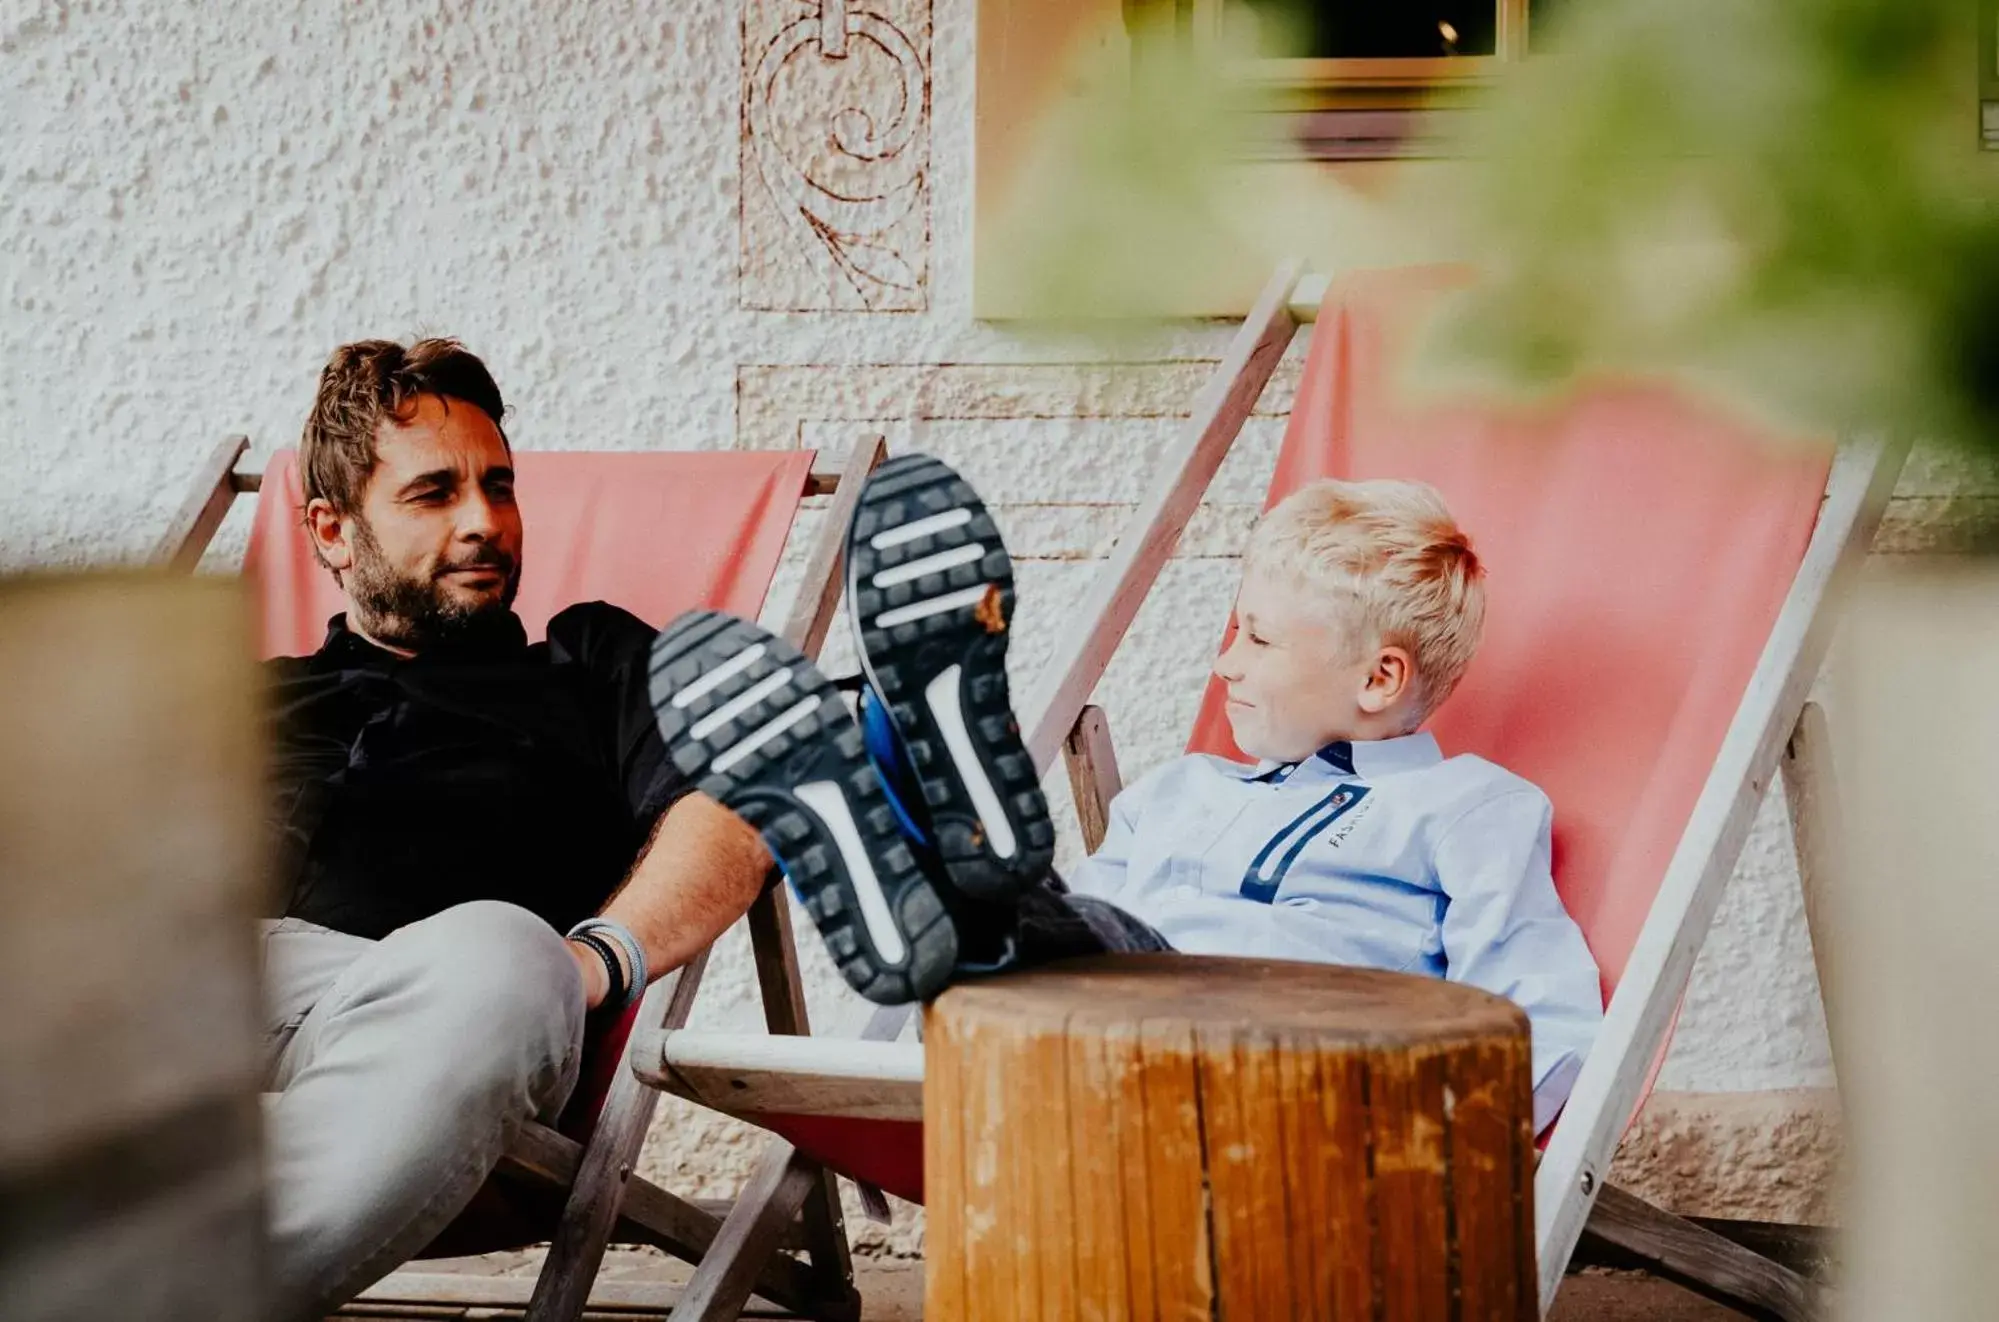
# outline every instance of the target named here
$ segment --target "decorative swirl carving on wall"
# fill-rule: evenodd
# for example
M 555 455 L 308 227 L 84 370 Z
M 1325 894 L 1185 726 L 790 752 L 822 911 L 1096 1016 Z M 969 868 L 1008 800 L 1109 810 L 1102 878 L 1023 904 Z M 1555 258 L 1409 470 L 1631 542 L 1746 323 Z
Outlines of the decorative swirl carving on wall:
M 865 309 L 910 309 L 925 306 L 927 252 L 906 256 L 891 233 L 927 201 L 929 82 L 923 54 L 901 27 L 880 13 L 847 8 L 845 0 L 822 0 L 819 13 L 788 21 L 758 54 L 746 88 L 746 132 L 760 174 L 785 224 L 807 249 L 823 252 Z M 839 73 L 835 104 L 786 104 L 812 83 L 802 76 L 829 69 Z M 896 103 L 883 122 L 865 105 L 869 94 L 893 93 Z M 817 142 L 799 127 L 816 123 L 825 127 Z M 894 72 L 888 82 L 877 72 L 884 57 Z M 820 70 L 801 68 L 795 61 L 820 61 Z

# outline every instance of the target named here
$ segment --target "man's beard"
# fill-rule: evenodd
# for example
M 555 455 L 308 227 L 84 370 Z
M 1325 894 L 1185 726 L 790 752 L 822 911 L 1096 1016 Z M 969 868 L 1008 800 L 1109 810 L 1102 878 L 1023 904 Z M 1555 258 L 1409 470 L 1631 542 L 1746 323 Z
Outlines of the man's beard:
M 359 619 L 357 623 L 374 641 L 414 651 L 444 643 L 475 639 L 508 617 L 518 589 L 520 568 L 514 558 L 493 546 L 482 546 L 457 560 L 438 563 L 428 576 L 405 576 L 392 567 L 366 521 L 354 520 L 354 563 L 344 582 Z M 497 567 L 506 577 L 501 596 L 471 603 L 458 600 L 446 593 L 441 574 L 477 566 Z

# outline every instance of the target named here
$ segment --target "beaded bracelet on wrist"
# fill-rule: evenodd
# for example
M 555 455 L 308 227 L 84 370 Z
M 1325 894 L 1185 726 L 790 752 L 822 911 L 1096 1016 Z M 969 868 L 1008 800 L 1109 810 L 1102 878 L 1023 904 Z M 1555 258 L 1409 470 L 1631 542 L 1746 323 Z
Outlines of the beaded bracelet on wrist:
M 610 942 L 590 930 L 573 933 L 570 939 L 581 943 L 596 953 L 605 966 L 608 977 L 608 989 L 604 999 L 606 1003 L 621 1006 L 628 1003 L 628 990 L 627 977 L 622 963 Z

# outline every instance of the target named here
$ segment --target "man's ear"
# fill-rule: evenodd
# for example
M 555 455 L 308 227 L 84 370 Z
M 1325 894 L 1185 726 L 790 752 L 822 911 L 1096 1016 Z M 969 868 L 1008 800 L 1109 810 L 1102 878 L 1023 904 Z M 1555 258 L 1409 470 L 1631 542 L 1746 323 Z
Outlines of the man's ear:
M 1406 650 L 1398 646 L 1385 646 L 1379 650 L 1373 666 L 1367 675 L 1357 702 L 1362 711 L 1372 715 L 1387 711 L 1409 692 L 1414 678 L 1412 658 Z
M 328 499 L 312 498 L 305 507 L 305 523 L 313 546 L 320 560 L 337 575 L 353 566 L 354 556 L 351 538 L 353 517 L 339 514 Z

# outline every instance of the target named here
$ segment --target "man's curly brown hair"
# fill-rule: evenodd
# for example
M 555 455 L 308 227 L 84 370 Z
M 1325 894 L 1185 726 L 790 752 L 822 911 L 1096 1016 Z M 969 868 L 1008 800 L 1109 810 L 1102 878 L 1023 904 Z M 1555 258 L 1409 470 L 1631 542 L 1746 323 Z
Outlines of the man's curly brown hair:
M 390 340 L 362 340 L 337 347 L 321 374 L 312 410 L 304 426 L 298 461 L 305 500 L 324 498 L 343 516 L 355 512 L 378 458 L 376 433 L 382 421 L 407 422 L 417 407 L 417 397 L 427 394 L 467 403 L 485 412 L 506 441 L 502 420 L 505 407 L 500 391 L 483 362 L 452 338 L 422 338 L 407 347 Z

